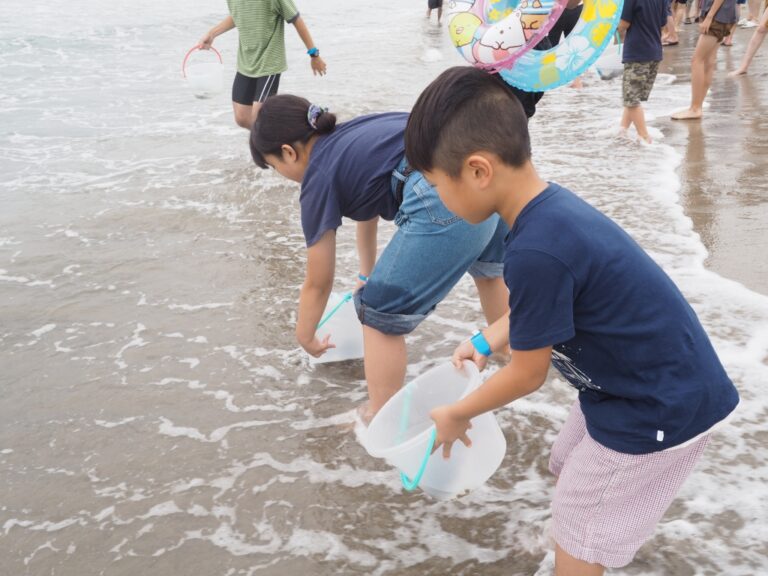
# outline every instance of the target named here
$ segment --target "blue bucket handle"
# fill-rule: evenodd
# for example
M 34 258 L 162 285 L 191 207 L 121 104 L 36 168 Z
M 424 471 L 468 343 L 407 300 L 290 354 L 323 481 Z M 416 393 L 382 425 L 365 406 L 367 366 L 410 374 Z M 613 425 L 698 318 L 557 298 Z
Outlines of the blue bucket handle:
M 347 302 L 351 300 L 353 295 L 352 292 L 349 292 L 344 295 L 342 299 L 333 309 L 329 311 L 326 315 L 318 324 L 316 330 L 323 326 L 339 309 L 343 305 Z
M 436 428 L 433 428 L 430 434 L 426 453 L 415 476 L 411 479 L 403 472 L 400 473 L 401 481 L 403 486 L 406 491 L 412 491 L 416 489 L 421 480 L 432 452 L 436 439 Z
M 433 427 L 428 442 L 426 453 L 421 463 L 415 476 L 411 479 L 405 473 L 401 472 L 400 476 L 403 487 L 407 491 L 412 491 L 416 489 L 421 480 L 432 452 L 436 439 L 436 428 Z M 403 436 L 408 427 L 412 389 L 406 386 L 404 393 L 403 407 L 400 420 L 400 429 L 398 435 L 398 441 L 404 440 Z

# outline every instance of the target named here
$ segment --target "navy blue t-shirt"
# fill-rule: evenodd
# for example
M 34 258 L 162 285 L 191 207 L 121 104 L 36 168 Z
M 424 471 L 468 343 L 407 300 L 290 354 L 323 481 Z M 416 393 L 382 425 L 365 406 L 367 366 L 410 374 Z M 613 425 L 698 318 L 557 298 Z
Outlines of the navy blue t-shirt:
M 357 221 L 366 221 L 378 216 L 392 221 L 398 209 L 391 186 L 392 171 L 396 168 L 404 155 L 404 132 L 408 117 L 408 113 L 386 113 L 359 117 L 348 122 L 337 125 L 333 132 L 319 137 L 313 146 L 302 183 L 300 199 L 302 226 L 307 246 L 312 246 L 329 230 L 335 230 L 342 224 L 341 217 L 347 217 Z
M 737 0 L 724 0 L 724 1 L 717 13 L 714 15 L 713 20 L 718 22 L 728 24 L 735 23 L 739 20 L 737 5 Z M 704 0 L 701 6 L 701 14 L 702 18 L 705 17 L 710 10 L 714 3 L 714 0 Z
M 661 61 L 663 57 L 661 35 L 661 28 L 666 24 L 670 0 L 624 0 L 621 20 L 627 21 L 630 25 L 626 32 L 624 44 L 622 62 L 642 62 Z
M 705 431 L 728 415 L 738 403 L 738 393 L 723 368 L 697 316 L 670 278 L 616 223 L 566 189 L 552 183 L 523 209 L 506 239 L 504 277 L 510 291 L 510 346 L 515 350 L 530 350 L 553 345 L 552 363 L 577 390 L 590 437 L 612 450 L 631 454 L 650 453 L 678 445 Z

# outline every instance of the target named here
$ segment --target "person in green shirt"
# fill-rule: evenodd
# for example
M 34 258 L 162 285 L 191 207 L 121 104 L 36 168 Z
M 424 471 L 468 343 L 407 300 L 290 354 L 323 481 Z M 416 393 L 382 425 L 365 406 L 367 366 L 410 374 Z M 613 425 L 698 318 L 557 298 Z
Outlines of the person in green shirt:
M 268 97 L 277 93 L 280 76 L 287 68 L 284 32 L 284 22 L 292 23 L 306 47 L 313 73 L 321 76 L 326 73 L 326 67 L 305 23 L 292 0 L 227 0 L 230 15 L 208 31 L 200 40 L 196 47 L 209 50 L 216 37 L 236 27 L 239 35 L 237 70 L 232 89 L 232 97 L 235 121 L 240 126 L 249 130 L 256 118 L 262 103 Z

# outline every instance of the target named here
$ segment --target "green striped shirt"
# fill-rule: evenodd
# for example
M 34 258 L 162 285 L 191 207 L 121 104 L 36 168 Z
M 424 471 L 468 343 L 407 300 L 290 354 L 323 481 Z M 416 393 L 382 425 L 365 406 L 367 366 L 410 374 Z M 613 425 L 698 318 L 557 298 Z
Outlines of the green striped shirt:
M 243 75 L 255 78 L 284 72 L 287 68 L 284 33 L 284 22 L 293 23 L 300 15 L 292 0 L 227 0 L 229 10 L 239 34 L 237 69 Z

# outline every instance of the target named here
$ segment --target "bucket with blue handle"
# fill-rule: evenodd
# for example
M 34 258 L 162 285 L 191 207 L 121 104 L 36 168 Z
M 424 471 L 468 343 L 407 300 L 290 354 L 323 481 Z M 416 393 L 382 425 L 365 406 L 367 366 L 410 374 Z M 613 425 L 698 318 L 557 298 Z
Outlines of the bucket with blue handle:
M 333 292 L 330 296 L 325 310 L 317 327 L 316 336 L 322 340 L 326 335 L 330 335 L 330 341 L 336 347 L 327 350 L 320 358 L 310 357 L 310 364 L 318 364 L 342 361 L 363 358 L 364 352 L 362 327 L 356 312 L 352 292 L 342 293 Z
M 429 414 L 436 407 L 454 402 L 473 392 L 481 383 L 479 372 L 474 363 L 465 361 L 461 372 L 448 362 L 426 372 L 405 386 L 385 404 L 372 420 L 365 434 L 365 448 L 372 456 L 384 459 L 399 470 L 403 487 L 409 491 L 419 488 L 436 499 L 449 499 L 482 486 L 500 466 L 506 451 L 506 441 L 494 415 L 487 413 L 474 418 L 468 434 L 473 446 L 467 447 L 459 441 L 453 444 L 450 459 L 443 458 L 441 449 L 432 454 L 436 431 Z

